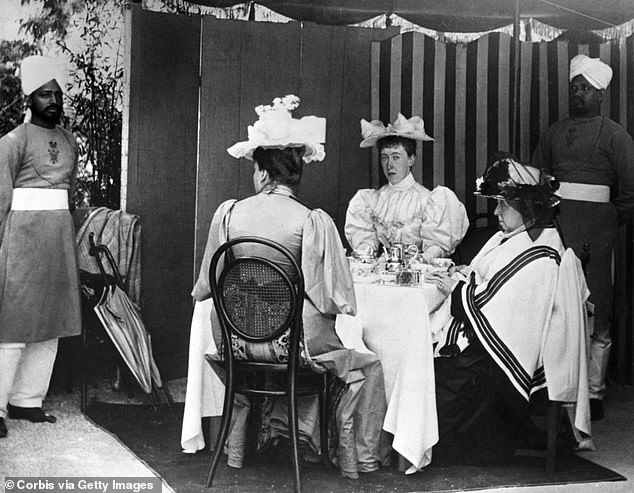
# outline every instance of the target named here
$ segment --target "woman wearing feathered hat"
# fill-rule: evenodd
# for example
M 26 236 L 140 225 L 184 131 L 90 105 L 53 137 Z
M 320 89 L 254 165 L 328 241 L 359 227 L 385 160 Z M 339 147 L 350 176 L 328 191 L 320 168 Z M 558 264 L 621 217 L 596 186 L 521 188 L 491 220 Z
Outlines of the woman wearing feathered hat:
M 394 243 L 417 245 L 426 260 L 449 256 L 464 237 L 468 227 L 468 221 L 464 206 L 450 189 L 440 185 L 431 191 L 415 181 L 411 171 L 415 159 L 417 142 L 434 141 L 425 131 L 423 121 L 418 115 L 407 119 L 400 112 L 394 123 L 384 126 L 382 122 L 361 120 L 362 140 L 360 148 L 377 146 L 382 169 L 389 183 L 377 190 L 369 189 L 359 190 L 351 200 L 346 214 L 345 235 L 354 251 L 377 253 L 381 245 L 387 248 Z
M 273 240 L 289 249 L 296 257 L 304 274 L 306 295 L 303 312 L 305 349 L 313 363 L 332 372 L 349 385 L 336 410 L 339 440 L 338 466 L 345 477 L 356 478 L 359 471 L 370 472 L 379 468 L 382 458 L 379 450 L 382 422 L 386 406 L 382 370 L 377 357 L 345 348 L 335 332 L 335 318 L 338 313 L 356 314 L 356 302 L 352 280 L 342 244 L 332 219 L 322 210 L 309 208 L 295 197 L 296 189 L 302 175 L 303 164 L 323 160 L 326 119 L 313 116 L 294 119 L 290 112 L 300 104 L 296 95 L 275 99 L 272 105 L 256 107 L 259 120 L 248 129 L 248 140 L 234 145 L 227 150 L 235 158 L 245 157 L 253 162 L 253 181 L 256 194 L 243 200 L 229 200 L 220 205 L 213 217 L 200 273 L 192 295 L 198 302 L 211 297 L 208 275 L 210 260 L 217 248 L 227 240 L 242 236 L 258 236 Z M 300 424 L 300 435 L 308 440 L 306 444 L 317 452 L 318 420 L 305 409 Z M 235 426 L 229 437 L 229 444 L 244 444 L 245 427 Z M 216 347 L 220 347 L 221 333 L 216 317 L 212 315 L 212 326 Z M 237 399 L 234 414 L 248 412 L 248 402 L 243 396 Z M 229 466 L 242 466 L 242 450 L 229 455 Z M 356 403 L 364 403 L 373 409 L 361 409 Z M 261 350 L 245 346 L 244 351 Z M 264 256 L 271 253 L 257 252 Z M 272 426 L 273 435 L 278 431 Z
M 497 200 L 495 212 L 501 229 L 482 248 L 470 265 L 453 274 L 428 274 L 427 278 L 449 299 L 451 316 L 437 338 L 435 372 L 439 435 L 439 442 L 434 448 L 434 460 L 447 460 L 467 463 L 504 461 L 514 453 L 518 431 L 531 428 L 528 419 L 528 405 L 536 392 L 547 387 L 550 399 L 577 403 L 576 428 L 590 435 L 584 322 L 587 290 L 579 260 L 570 249 L 565 250 L 558 232 L 552 222 L 559 199 L 555 194 L 558 183 L 544 172 L 518 162 L 506 153 L 499 153 L 491 159 L 483 176 L 476 183 L 476 195 Z

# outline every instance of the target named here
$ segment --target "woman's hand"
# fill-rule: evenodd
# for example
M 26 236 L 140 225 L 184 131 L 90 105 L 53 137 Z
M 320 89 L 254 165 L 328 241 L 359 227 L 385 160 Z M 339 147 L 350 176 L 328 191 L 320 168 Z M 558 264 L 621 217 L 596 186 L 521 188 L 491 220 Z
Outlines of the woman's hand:
M 438 290 L 446 297 L 450 295 L 458 284 L 460 282 L 452 278 L 448 273 L 440 272 L 434 272 L 426 275 L 425 277 L 425 281 L 432 284 L 435 284 Z
M 430 264 L 434 259 L 443 257 L 443 250 L 439 246 L 433 245 L 424 250 L 422 254 L 423 262 Z
M 389 253 L 391 245 L 388 237 L 384 233 L 380 232 L 377 233 L 377 237 L 378 239 L 380 244 L 384 247 L 385 251 Z
M 464 274 L 468 268 L 468 265 L 464 265 L 453 266 L 449 268 L 449 274 L 452 275 L 456 273 L 464 275 Z

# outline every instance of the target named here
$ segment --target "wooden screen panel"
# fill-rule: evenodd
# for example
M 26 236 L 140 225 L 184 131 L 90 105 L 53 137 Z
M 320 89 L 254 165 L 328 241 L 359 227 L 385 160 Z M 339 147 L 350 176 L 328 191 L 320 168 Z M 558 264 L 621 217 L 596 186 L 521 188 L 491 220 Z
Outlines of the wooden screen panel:
M 241 167 L 247 165 L 230 156 L 225 150 L 235 143 L 241 134 L 239 103 L 241 95 L 242 43 L 244 22 L 234 21 L 219 22 L 204 16 L 202 29 L 200 121 L 198 174 L 196 196 L 196 227 L 194 280 L 197 277 L 208 235 L 209 226 L 214 212 L 220 203 L 231 198 L 239 198 L 239 182 Z
M 297 21 L 284 24 L 272 23 L 253 23 L 246 23 L 243 36 L 241 83 L 241 94 L 239 103 L 240 119 L 240 128 L 239 141 L 247 140 L 247 127 L 255 122 L 258 117 L 254 110 L 255 106 L 271 104 L 274 98 L 292 94 L 301 97 L 300 86 L 300 35 L 301 25 Z M 239 198 L 254 194 L 252 179 L 253 165 L 251 161 L 242 160 L 240 164 Z
M 332 216 L 336 217 L 337 209 L 339 168 L 341 164 L 340 155 L 342 145 L 350 145 L 341 143 L 341 127 L 350 122 L 345 122 L 342 110 L 343 95 L 342 86 L 344 68 L 345 38 L 345 28 L 308 24 L 302 29 L 301 78 L 300 82 L 302 102 L 299 115 L 314 115 L 326 118 L 326 141 L 325 146 L 326 156 L 323 162 L 310 163 L 304 166 L 302 179 L 299 189 L 299 196 L 309 207 L 322 209 Z
M 131 14 L 129 137 L 127 190 L 127 211 L 140 216 L 142 227 L 142 246 L 143 320 L 152 335 L 155 357 L 165 377 L 186 373 L 188 342 L 187 333 L 191 316 L 192 250 L 188 245 L 193 244 L 194 224 L 198 102 L 199 18 L 175 16 L 144 11 L 138 6 L 133 6 Z
M 248 140 L 247 130 L 258 118 L 254 110 L 255 106 L 271 104 L 274 98 L 291 94 L 299 95 L 300 23 L 279 24 L 221 20 L 204 16 L 202 30 L 201 90 L 200 111 L 200 138 L 198 180 L 196 200 L 196 234 L 194 271 L 198 273 L 208 234 L 209 224 L 218 205 L 227 199 L 241 199 L 253 194 L 253 162 L 246 159 L 235 159 L 225 150 L 236 142 Z

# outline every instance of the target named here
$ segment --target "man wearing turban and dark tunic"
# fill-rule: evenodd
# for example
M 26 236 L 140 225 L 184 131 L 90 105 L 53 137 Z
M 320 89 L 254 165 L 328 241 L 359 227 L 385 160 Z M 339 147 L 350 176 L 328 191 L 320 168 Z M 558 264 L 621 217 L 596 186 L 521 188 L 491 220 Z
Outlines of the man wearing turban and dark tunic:
M 590 58 L 585 55 L 577 55 L 570 61 L 569 117 L 552 125 L 542 137 L 533 157 L 533 166 L 547 170 L 562 183 L 558 192 L 561 197 L 559 220 L 566 245 L 574 249 L 577 256 L 582 256 L 586 243 L 590 248 L 590 259 L 587 269 L 587 281 L 591 294 L 590 300 L 595 306 L 594 333 L 592 337 L 589 373 L 589 386 L 593 419 L 601 419 L 603 415 L 603 398 L 605 391 L 605 380 L 611 345 L 610 329 L 612 317 L 613 284 L 611 271 L 614 242 L 619 224 L 630 220 L 634 205 L 634 140 L 623 127 L 601 114 L 601 103 L 612 77 L 612 69 L 598 58 Z

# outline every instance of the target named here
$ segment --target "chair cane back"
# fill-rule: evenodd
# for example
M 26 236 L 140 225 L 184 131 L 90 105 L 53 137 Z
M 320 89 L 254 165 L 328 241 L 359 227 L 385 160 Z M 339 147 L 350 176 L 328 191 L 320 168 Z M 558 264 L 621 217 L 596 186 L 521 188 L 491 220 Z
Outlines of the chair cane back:
M 207 486 L 211 486 L 229 432 L 235 394 L 251 396 L 286 396 L 288 400 L 288 418 L 296 491 L 301 491 L 299 460 L 299 444 L 297 398 L 304 395 L 319 395 L 321 452 L 324 465 L 328 465 L 327 403 L 328 382 L 326 373 L 318 373 L 308 368 L 301 354 L 303 342 L 302 312 L 304 299 L 304 280 L 301 269 L 293 255 L 283 246 L 267 239 L 256 237 L 241 237 L 229 241 L 219 247 L 212 257 L 209 275 L 214 304 L 222 332 L 222 344 L 218 351 L 218 359 L 206 356 L 210 366 L 218 365 L 225 370 L 225 395 L 221 425 L 208 475 Z M 256 251 L 257 255 L 236 255 L 237 250 L 241 252 Z M 274 262 L 270 258 L 284 259 L 284 263 Z

